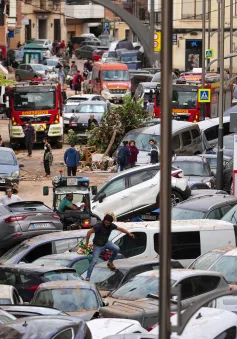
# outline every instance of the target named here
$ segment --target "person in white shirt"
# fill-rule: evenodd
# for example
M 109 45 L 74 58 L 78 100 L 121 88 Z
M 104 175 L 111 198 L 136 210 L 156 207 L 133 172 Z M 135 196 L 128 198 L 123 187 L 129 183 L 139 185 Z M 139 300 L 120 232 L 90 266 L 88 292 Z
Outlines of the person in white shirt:
M 47 49 L 45 53 L 45 58 L 51 58 L 52 55 L 49 49 Z
M 17 195 L 13 194 L 12 188 L 8 188 L 6 191 L 6 195 L 2 198 L 0 199 L 0 203 L 4 205 L 7 205 L 11 203 L 22 201 L 22 199 Z

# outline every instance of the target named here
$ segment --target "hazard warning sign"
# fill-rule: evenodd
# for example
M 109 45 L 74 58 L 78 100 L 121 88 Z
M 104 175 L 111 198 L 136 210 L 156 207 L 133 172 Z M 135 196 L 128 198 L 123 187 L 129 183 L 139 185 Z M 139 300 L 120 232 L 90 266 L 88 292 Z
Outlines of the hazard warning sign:
M 158 32 L 154 32 L 154 52 L 159 52 L 161 49 L 161 32 L 157 31 Z

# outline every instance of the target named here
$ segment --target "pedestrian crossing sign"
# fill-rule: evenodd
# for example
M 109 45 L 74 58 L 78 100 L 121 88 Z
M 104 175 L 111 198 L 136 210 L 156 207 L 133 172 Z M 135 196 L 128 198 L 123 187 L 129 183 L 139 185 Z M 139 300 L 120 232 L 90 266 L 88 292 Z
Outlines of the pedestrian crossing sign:
M 207 49 L 205 52 L 205 58 L 207 59 L 214 58 L 214 50 L 212 49 Z
M 211 92 L 210 94 L 210 89 L 199 89 L 198 94 L 198 102 L 203 103 L 207 103 L 211 101 L 210 98 L 211 100 L 210 96 Z

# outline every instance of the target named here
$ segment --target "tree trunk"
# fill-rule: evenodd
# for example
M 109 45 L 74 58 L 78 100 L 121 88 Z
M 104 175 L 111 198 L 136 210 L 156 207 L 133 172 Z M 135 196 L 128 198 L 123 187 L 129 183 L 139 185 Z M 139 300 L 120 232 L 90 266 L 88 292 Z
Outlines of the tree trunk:
M 116 134 L 117 134 L 117 130 L 115 128 L 114 131 L 108 146 L 104 154 L 104 158 L 106 155 L 107 157 L 112 147 L 115 140 Z

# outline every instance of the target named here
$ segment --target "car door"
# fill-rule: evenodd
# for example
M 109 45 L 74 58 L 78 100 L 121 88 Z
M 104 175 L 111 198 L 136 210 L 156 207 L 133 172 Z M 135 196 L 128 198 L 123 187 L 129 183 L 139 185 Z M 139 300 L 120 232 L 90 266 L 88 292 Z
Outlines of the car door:
M 192 139 L 191 134 L 189 130 L 182 132 L 181 135 L 182 144 L 182 148 L 179 153 L 181 155 L 193 155 L 192 143 Z
M 26 65 L 21 65 L 20 64 L 19 69 L 17 69 L 16 73 L 19 74 L 21 80 L 25 80 L 26 78 Z
M 159 169 L 157 168 L 147 170 L 146 169 L 133 172 L 128 175 L 128 179 L 129 191 L 132 204 L 133 208 L 133 211 L 138 211 L 138 213 L 144 211 L 147 207 L 155 204 L 157 196 L 159 192 L 160 183 L 159 180 L 159 173 L 158 175 Z
M 101 195 L 105 195 L 102 202 L 99 202 L 99 200 L 95 201 L 92 208 L 92 212 L 99 216 L 103 218 L 105 212 L 112 211 L 118 216 L 125 214 L 127 212 L 132 210 L 132 205 L 128 187 L 127 186 L 126 177 L 124 174 L 123 176 L 116 178 L 108 183 L 103 190 L 101 190 L 97 196 Z
M 36 73 L 30 65 L 26 65 L 26 78 L 28 79 L 32 79 Z

